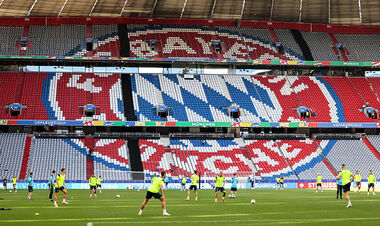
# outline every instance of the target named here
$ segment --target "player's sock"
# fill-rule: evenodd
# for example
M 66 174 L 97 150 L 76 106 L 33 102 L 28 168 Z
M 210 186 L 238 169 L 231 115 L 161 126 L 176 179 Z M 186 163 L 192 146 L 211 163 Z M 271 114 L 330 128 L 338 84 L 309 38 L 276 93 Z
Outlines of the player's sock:
M 64 197 L 63 202 L 66 202 L 66 199 Z
M 138 215 L 142 215 L 143 210 L 141 209 L 140 208 Z
M 91 193 L 89 197 L 90 197 L 91 199 L 92 195 Z
M 197 200 L 197 196 L 195 196 L 195 200 Z
M 56 201 L 54 201 L 54 205 L 57 205 Z
M 376 195 L 374 191 L 373 194 L 374 195 Z
M 217 203 L 217 198 L 215 198 L 215 203 Z

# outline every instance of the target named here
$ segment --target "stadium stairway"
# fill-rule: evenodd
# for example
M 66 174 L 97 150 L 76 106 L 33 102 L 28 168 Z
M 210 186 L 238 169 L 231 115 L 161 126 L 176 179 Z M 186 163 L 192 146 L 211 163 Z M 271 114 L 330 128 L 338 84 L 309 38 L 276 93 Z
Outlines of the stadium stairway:
M 326 152 L 321 145 L 321 144 L 314 139 L 313 139 L 315 143 L 319 146 L 320 149 L 321 147 L 322 153 L 321 153 L 324 157 L 324 159 L 322 161 L 334 176 L 338 175 L 336 170 L 332 165 L 330 161 L 328 160 L 326 156 Z M 324 148 L 331 149 L 331 146 L 327 147 L 327 146 Z
M 276 141 L 274 141 L 275 144 L 279 151 L 279 152 L 284 159 L 286 163 L 287 163 L 289 167 L 293 172 L 295 176 L 299 179 L 300 179 L 299 177 L 290 163 L 288 158 L 286 158 L 286 156 L 284 154 L 283 150 L 281 150 L 281 148 L 278 142 Z
M 23 157 L 22 162 L 19 178 L 19 180 L 24 180 L 26 178 L 26 174 L 28 166 L 29 158 L 31 149 L 32 137 L 28 136 L 27 135 L 25 142 Z
M 328 33 L 331 39 L 335 46 L 336 43 L 337 45 L 338 43 L 338 42 L 334 34 L 329 32 L 330 33 Z M 342 58 L 345 62 L 348 62 L 349 60 L 344 51 L 340 52 L 340 54 Z
M 119 24 L 118 27 L 118 31 L 120 43 L 120 57 L 130 57 L 130 43 L 128 35 L 128 29 L 126 24 Z
M 132 176 L 133 180 L 144 180 L 143 169 L 142 161 L 141 156 L 139 145 L 139 140 L 135 139 L 129 139 L 127 143 L 128 143 L 128 147 L 130 160 L 130 167 L 132 172 Z
M 86 27 L 86 37 L 87 39 L 91 39 L 93 38 L 92 25 L 93 24 L 87 24 Z M 92 51 L 88 53 L 91 57 L 93 54 Z M 87 40 L 86 41 L 87 43 Z
M 28 37 L 29 31 L 29 25 L 25 25 L 23 29 L 22 37 Z M 26 54 L 26 50 L 23 50 L 20 45 L 20 56 L 25 56 Z M 29 40 L 28 42 L 28 48 L 29 46 Z
M 372 144 L 367 138 L 362 138 L 362 140 L 373 154 L 374 154 L 379 161 L 380 161 L 380 154 L 379 152 Z
M 275 42 L 279 42 L 279 40 L 274 30 L 273 29 L 269 29 L 269 32 L 271 36 L 273 41 Z
M 305 60 L 310 61 L 314 61 L 314 59 L 312 55 L 311 51 L 307 43 L 303 37 L 300 31 L 298 30 L 291 30 L 292 35 L 294 39 L 297 43 L 302 51 L 303 57 L 304 55 Z
M 85 146 L 89 149 L 92 150 L 91 153 L 87 153 L 86 158 L 86 179 L 89 179 L 94 173 L 94 159 L 92 155 L 92 151 L 95 149 L 95 145 L 94 138 L 92 137 L 85 137 L 84 142 Z
M 134 105 L 132 93 L 131 77 L 130 74 L 121 74 L 121 81 L 122 91 L 124 106 L 124 110 L 125 118 L 129 121 L 137 121 L 137 118 L 134 111 Z

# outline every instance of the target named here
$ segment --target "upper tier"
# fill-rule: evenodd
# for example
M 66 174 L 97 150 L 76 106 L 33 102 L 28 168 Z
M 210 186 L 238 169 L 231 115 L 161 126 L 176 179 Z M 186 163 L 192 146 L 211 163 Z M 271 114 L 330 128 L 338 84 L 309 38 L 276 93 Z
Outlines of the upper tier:
M 70 25 L 48 26 L 12 27 L 0 27 L 1 40 L 0 55 L 9 56 L 65 56 L 88 57 L 116 57 L 171 58 L 184 59 L 253 60 L 258 59 L 262 60 L 321 61 L 370 61 L 377 62 L 380 58 L 380 35 L 370 34 L 336 34 L 324 32 L 300 32 L 296 30 L 268 29 L 257 29 L 246 27 L 239 28 L 226 26 L 218 27 L 175 25 L 146 25 L 142 24 L 124 25 L 112 24 L 108 25 Z M 89 51 L 86 47 L 86 40 L 93 40 L 93 50 Z M 213 45 L 213 41 L 220 41 L 220 52 L 216 51 Z M 26 47 L 21 49 L 21 37 L 27 38 Z M 274 44 L 281 41 L 282 46 L 279 50 Z M 156 45 L 153 50 L 151 43 L 152 39 L 156 41 Z M 337 44 L 342 44 L 338 49 Z

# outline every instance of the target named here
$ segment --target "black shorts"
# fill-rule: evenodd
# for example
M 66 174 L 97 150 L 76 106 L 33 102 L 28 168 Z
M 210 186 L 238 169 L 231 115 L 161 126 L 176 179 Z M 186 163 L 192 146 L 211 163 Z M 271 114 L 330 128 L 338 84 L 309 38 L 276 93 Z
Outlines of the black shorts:
M 216 187 L 215 189 L 215 193 L 216 192 L 220 191 L 223 192 L 225 191 L 224 187 Z
M 368 188 L 374 187 L 374 183 L 368 183 Z
M 96 190 L 96 185 L 91 186 L 90 184 L 90 190 Z
M 281 182 L 277 182 L 277 185 L 281 184 L 279 183 Z
M 158 193 L 153 193 L 149 191 L 147 191 L 146 198 L 147 199 L 151 199 L 153 197 L 156 199 L 160 199 L 162 196 L 162 194 Z
M 283 183 L 285 182 L 280 182 L 281 185 L 285 184 Z
M 189 188 L 189 190 L 193 190 L 194 188 L 195 192 L 197 190 L 197 186 L 195 185 L 191 185 Z
M 33 192 L 33 186 L 28 186 L 28 192 Z
M 185 183 L 181 183 L 181 186 L 185 186 Z
M 235 187 L 231 187 L 231 191 L 237 191 L 237 188 Z
M 101 184 L 97 184 L 96 186 L 97 188 L 101 188 L 103 186 Z
M 347 192 L 350 191 L 351 183 L 347 183 L 349 184 L 343 185 L 343 192 Z
M 361 182 L 356 182 L 356 186 L 361 186 Z
M 322 187 L 322 184 L 321 183 L 317 183 L 317 187 Z
M 59 187 L 55 187 L 55 192 L 58 193 L 60 191 L 62 191 L 66 188 L 63 186 Z
M 168 184 L 168 182 L 165 182 L 166 187 Z
M 341 185 L 337 184 L 337 190 L 342 190 L 343 189 L 343 185 Z
M 7 184 L 5 183 L 2 184 L 4 185 L 2 186 L 7 187 Z

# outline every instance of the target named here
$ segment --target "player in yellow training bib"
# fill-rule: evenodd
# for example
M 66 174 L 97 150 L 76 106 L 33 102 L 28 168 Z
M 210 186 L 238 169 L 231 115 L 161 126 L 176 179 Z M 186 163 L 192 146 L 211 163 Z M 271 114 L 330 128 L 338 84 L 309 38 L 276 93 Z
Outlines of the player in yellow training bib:
M 343 163 L 341 167 L 342 169 L 342 170 L 336 178 L 337 180 L 342 179 L 342 182 L 343 190 L 346 200 L 348 204 L 347 203 L 347 208 L 353 207 L 352 206 L 348 192 L 350 191 L 351 183 L 354 179 L 354 177 L 351 171 L 346 169 L 346 165 L 344 164 Z M 352 181 L 351 179 L 352 177 Z
M 375 176 L 373 174 L 372 170 L 369 171 L 368 182 L 368 194 L 369 196 L 370 188 L 372 188 L 372 191 L 373 195 L 377 195 L 375 193 L 375 184 L 377 184 Z
M 11 179 L 13 186 L 14 192 L 17 192 L 17 185 L 18 181 L 16 177 L 14 175 L 12 179 Z
M 355 176 L 354 175 L 355 189 L 357 189 L 353 192 L 356 193 L 356 192 L 360 193 L 361 186 L 361 182 L 362 178 L 361 175 L 360 175 L 358 170 L 357 169 Z
M 161 177 L 157 177 L 154 181 L 153 179 L 151 186 L 148 188 L 145 199 L 142 204 L 140 209 L 138 215 L 142 215 L 143 210 L 148 202 L 153 197 L 160 200 L 162 204 L 163 215 L 166 216 L 170 216 L 170 215 L 166 210 L 166 201 L 164 195 L 162 185 L 163 187 L 164 183 L 163 179 L 166 178 L 166 172 L 164 171 L 161 172 Z
M 186 200 L 189 200 L 190 198 L 190 194 L 191 190 L 195 189 L 194 190 L 195 196 L 195 200 L 197 200 L 198 193 L 197 192 L 197 186 L 199 179 L 199 177 L 197 175 L 197 171 L 194 171 L 194 173 L 191 177 L 191 184 L 189 188 Z
M 223 193 L 222 201 L 225 202 L 225 198 L 226 192 L 224 188 L 225 183 L 225 179 L 223 175 L 223 172 L 221 171 L 218 176 L 216 176 L 213 182 L 215 189 L 215 203 L 217 203 L 218 191 L 219 193 L 219 191 Z
M 185 191 L 185 187 L 186 185 L 187 179 L 185 175 L 184 174 L 181 180 L 181 191 Z
M 96 184 L 97 190 L 99 187 L 99 192 L 102 193 L 102 177 L 100 174 L 99 177 L 97 179 L 97 186 Z
M 92 175 L 89 179 L 90 193 L 90 197 L 89 195 L 90 199 L 92 197 L 92 193 L 94 193 L 94 197 L 96 198 L 97 196 L 96 192 L 97 188 L 97 179 L 93 173 Z
M 68 202 L 66 202 L 67 191 L 65 181 L 65 176 L 66 170 L 67 169 L 63 168 L 61 169 L 61 173 L 56 176 L 55 192 L 54 203 L 54 207 L 58 207 L 57 203 L 57 199 L 59 191 L 61 191 L 65 194 L 63 194 L 63 199 L 62 204 L 68 204 Z
M 322 183 L 322 177 L 318 172 L 316 180 L 316 194 L 318 191 L 318 187 L 321 191 L 322 192 L 323 192 Z

